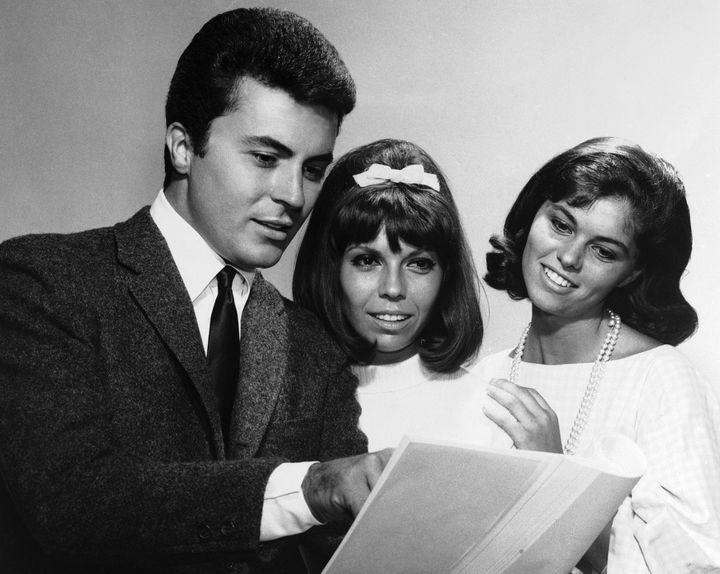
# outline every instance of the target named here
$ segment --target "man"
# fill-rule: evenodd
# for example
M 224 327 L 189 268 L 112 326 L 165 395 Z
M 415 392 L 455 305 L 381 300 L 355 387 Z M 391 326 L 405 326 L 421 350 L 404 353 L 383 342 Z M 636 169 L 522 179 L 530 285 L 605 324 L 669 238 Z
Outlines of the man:
M 387 453 L 364 455 L 366 440 L 357 429 L 358 407 L 346 361 L 312 315 L 287 301 L 254 270 L 275 264 L 311 209 L 332 154 L 341 119 L 354 107 L 354 83 L 334 48 L 312 25 L 294 14 L 268 9 L 240 9 L 214 17 L 201 29 L 181 57 L 171 83 L 166 108 L 165 184 L 152 205 L 117 226 L 68 235 L 23 236 L 0 245 L 0 470 L 3 479 L 0 497 L 0 570 L 4 572 L 305 572 L 300 549 L 309 559 L 325 538 L 320 523 L 344 521 L 356 514 L 387 460 Z

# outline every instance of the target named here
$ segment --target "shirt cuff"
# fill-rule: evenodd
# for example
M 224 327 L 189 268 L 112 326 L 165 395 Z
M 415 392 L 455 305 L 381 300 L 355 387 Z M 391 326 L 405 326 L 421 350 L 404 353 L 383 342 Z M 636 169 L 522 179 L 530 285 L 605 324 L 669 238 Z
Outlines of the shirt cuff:
M 265 490 L 263 508 L 260 527 L 260 541 L 263 542 L 304 532 L 310 528 L 321 524 L 312 514 L 305 500 L 301 486 L 303 480 L 309 468 L 315 461 L 310 462 L 282 463 L 271 473 Z

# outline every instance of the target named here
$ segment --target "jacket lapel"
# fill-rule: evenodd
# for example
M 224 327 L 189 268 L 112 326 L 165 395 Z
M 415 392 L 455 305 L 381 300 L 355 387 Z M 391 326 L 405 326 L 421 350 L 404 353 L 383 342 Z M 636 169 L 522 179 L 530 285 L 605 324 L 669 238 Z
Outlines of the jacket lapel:
M 284 315 L 284 306 L 280 295 L 257 273 L 247 302 L 243 312 L 240 347 L 240 373 L 230 434 L 229 455 L 233 458 L 252 458 L 258 450 L 274 408 L 280 390 L 284 384 L 287 365 L 287 353 L 289 334 Z
M 129 270 L 125 278 L 129 291 L 172 353 L 187 373 L 198 394 L 206 416 L 211 426 L 215 449 L 221 458 L 224 451 L 219 416 L 192 304 L 165 240 L 154 223 L 147 206 L 129 220 L 117 225 L 115 229 L 119 262 Z

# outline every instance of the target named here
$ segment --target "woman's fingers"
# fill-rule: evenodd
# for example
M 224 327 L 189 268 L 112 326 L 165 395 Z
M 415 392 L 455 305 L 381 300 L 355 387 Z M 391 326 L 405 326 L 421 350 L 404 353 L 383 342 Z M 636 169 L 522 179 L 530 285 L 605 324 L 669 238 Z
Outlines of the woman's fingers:
M 537 406 L 537 402 L 525 392 L 526 390 L 508 381 L 500 379 L 493 379 L 488 387 L 487 394 L 510 412 L 517 421 L 523 421 L 528 419 L 533 416 L 534 411 Z
M 488 390 L 488 394 L 509 410 L 517 419 L 522 421 L 530 417 L 542 416 L 545 410 L 550 408 L 538 392 L 533 389 L 522 387 L 504 379 L 492 379 Z
M 492 400 L 483 410 L 486 416 L 506 432 L 511 438 L 517 448 L 555 452 L 562 452 L 562 446 L 557 418 L 555 413 L 545 400 L 536 390 L 518 386 L 504 379 L 494 379 L 488 387 L 487 394 Z

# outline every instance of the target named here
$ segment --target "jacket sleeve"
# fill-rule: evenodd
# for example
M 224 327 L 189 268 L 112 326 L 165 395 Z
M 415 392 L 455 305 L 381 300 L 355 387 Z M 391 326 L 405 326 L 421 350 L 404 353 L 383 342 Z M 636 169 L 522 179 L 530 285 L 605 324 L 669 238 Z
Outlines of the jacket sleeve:
M 359 428 L 360 406 L 356 399 L 357 378 L 351 373 L 348 362 L 344 360 L 334 377 L 328 393 L 328 400 L 325 407 L 325 423 L 323 429 L 323 448 L 320 459 L 325 460 L 363 453 L 367 452 L 367 438 Z M 345 524 L 333 524 L 312 528 L 302 536 L 301 551 L 309 574 L 319 574 L 330 559 L 341 542 L 351 523 Z

